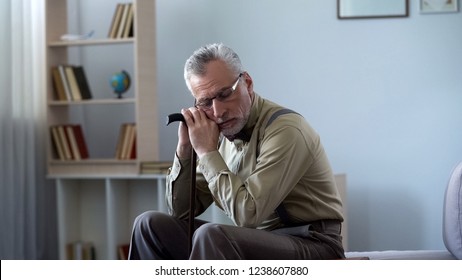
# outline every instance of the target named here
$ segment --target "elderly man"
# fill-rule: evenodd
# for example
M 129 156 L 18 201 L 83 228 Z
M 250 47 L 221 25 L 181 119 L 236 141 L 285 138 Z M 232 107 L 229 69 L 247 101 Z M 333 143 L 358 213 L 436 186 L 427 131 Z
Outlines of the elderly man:
M 167 177 L 167 202 L 169 214 L 153 211 L 148 211 L 138 216 L 134 224 L 129 259 L 337 259 L 345 257 L 341 239 L 342 205 L 334 180 L 332 171 L 319 137 L 302 116 L 261 97 L 253 89 L 254 85 L 250 74 L 244 70 L 237 54 L 224 44 L 210 44 L 197 49 L 186 62 L 184 72 L 186 85 L 195 99 L 195 106 L 181 110 L 185 120 L 178 128 L 178 142 L 173 165 Z M 196 220 L 191 253 L 188 252 L 188 237 L 189 189 L 191 177 L 191 152 L 193 148 L 198 158 L 196 189 L 196 216 L 201 214 L 214 202 L 236 225 L 225 225 Z

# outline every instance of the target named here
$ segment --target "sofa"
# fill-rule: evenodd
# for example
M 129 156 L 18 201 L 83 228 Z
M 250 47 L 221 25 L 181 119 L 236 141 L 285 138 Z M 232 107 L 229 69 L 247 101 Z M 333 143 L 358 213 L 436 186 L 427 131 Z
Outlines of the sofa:
M 452 172 L 446 188 L 444 200 L 442 234 L 443 239 L 446 250 L 411 250 L 397 251 L 393 250 L 383 251 L 355 252 L 346 252 L 346 257 L 351 259 L 392 260 L 449 260 L 462 259 L 462 161 L 455 166 Z
M 369 259 L 374 260 L 378 259 L 403 260 L 445 260 L 462 259 L 462 164 L 462 160 L 452 171 L 446 190 L 443 211 L 443 237 L 446 250 L 398 250 L 376 251 L 359 252 L 355 251 L 348 251 L 348 220 L 347 209 L 348 205 L 344 204 L 345 221 L 342 225 L 342 230 L 343 244 L 346 251 L 345 256 L 349 259 Z M 201 219 L 228 224 L 232 224 L 228 217 L 220 210 L 215 206 L 211 206 L 205 213 L 200 216 Z M 346 174 L 335 174 L 335 180 L 342 200 L 346 202 L 346 196 L 347 183 Z

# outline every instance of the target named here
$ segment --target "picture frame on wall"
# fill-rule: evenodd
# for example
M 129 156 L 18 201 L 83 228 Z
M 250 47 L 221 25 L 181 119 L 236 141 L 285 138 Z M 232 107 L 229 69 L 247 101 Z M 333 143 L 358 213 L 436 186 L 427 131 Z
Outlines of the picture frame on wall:
M 445 13 L 458 12 L 458 0 L 420 0 L 420 12 L 423 13 Z
M 392 18 L 409 17 L 409 0 L 337 0 L 337 15 L 338 19 L 361 19 L 384 18 Z

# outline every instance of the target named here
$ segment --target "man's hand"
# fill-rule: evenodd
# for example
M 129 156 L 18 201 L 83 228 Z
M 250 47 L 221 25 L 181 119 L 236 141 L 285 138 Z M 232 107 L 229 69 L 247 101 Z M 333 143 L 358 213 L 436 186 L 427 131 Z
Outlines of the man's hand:
M 193 147 L 200 159 L 205 154 L 212 151 L 217 150 L 219 135 L 219 129 L 216 123 L 208 118 L 204 112 L 194 107 L 187 109 L 182 109 L 181 113 L 183 114 L 187 127 L 181 122 L 178 133 L 179 139 L 177 150 L 178 157 L 182 158 L 186 154 L 189 144 L 189 149 Z M 191 150 L 189 150 L 190 155 Z
M 190 142 L 188 133 L 188 129 L 185 123 L 181 122 L 180 122 L 178 130 L 178 142 L 176 152 L 178 158 L 183 159 L 189 159 L 191 156 L 192 147 Z

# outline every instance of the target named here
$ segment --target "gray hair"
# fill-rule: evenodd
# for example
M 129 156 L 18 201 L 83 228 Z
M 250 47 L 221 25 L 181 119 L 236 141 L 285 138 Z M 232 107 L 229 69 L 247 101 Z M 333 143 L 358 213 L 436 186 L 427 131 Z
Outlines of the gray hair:
M 242 72 L 242 65 L 239 56 L 230 48 L 226 46 L 221 43 L 216 43 L 203 46 L 195 51 L 186 61 L 184 68 L 184 77 L 187 87 L 191 91 L 190 83 L 189 80 L 193 75 L 198 76 L 202 76 L 206 74 L 206 66 L 209 62 L 217 60 L 222 60 L 237 74 Z

